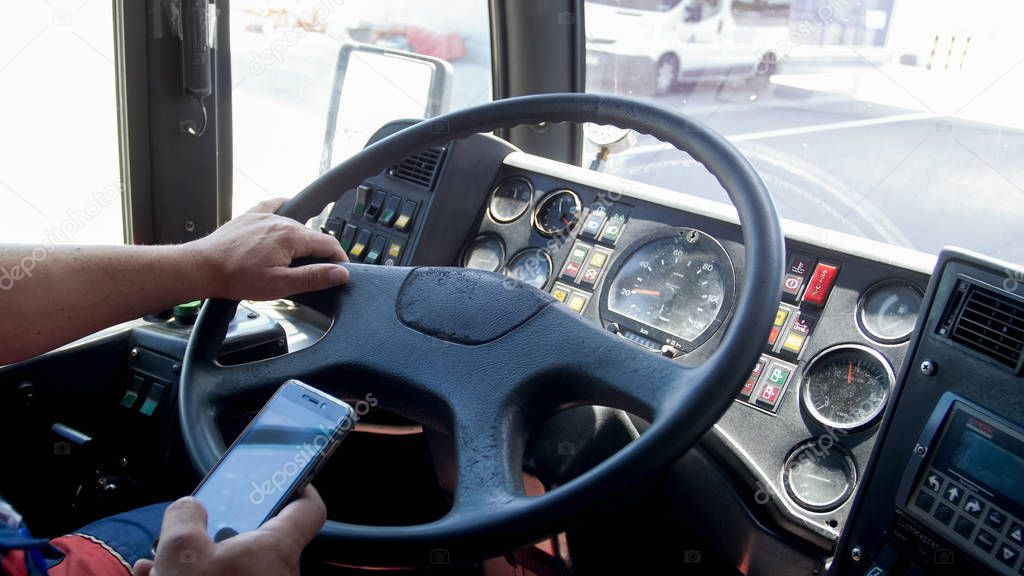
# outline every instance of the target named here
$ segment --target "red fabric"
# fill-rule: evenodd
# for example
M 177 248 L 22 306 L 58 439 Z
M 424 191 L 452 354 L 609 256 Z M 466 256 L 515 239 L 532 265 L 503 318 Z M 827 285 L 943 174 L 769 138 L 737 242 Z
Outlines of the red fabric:
M 11 550 L 4 553 L 0 553 L 0 573 L 11 576 L 22 576 L 27 574 L 25 554 L 23 550 Z
M 97 541 L 76 534 L 64 536 L 51 540 L 51 544 L 63 552 L 66 556 L 61 562 L 49 570 L 49 576 L 131 576 L 131 570 L 120 557 L 107 547 Z

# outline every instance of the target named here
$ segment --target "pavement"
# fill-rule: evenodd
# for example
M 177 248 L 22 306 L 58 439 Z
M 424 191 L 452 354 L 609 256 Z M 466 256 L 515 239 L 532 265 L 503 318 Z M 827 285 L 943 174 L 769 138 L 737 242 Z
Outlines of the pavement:
M 1019 231 L 1024 215 L 1024 130 L 1006 125 L 1021 120 L 1007 109 L 1000 124 L 1000 110 L 989 108 L 975 115 L 987 115 L 988 123 L 949 115 L 923 97 L 921 102 L 897 86 L 902 106 L 891 105 L 876 94 L 885 90 L 862 90 L 857 95 L 835 87 L 835 82 L 814 84 L 805 70 L 779 75 L 760 87 L 740 81 L 686 85 L 653 103 L 693 116 L 724 134 L 743 151 L 762 175 L 784 217 L 935 254 L 945 245 L 957 245 L 1016 262 L 1024 262 L 1024 236 Z M 611 158 L 603 170 L 648 183 L 726 202 L 727 198 L 715 180 L 689 157 L 642 135 L 635 146 Z M 897 84 L 901 78 L 865 67 L 840 71 L 843 76 L 877 76 L 876 84 Z M 863 93 L 875 93 L 875 98 L 864 98 Z M 967 86 L 977 92 L 985 86 Z

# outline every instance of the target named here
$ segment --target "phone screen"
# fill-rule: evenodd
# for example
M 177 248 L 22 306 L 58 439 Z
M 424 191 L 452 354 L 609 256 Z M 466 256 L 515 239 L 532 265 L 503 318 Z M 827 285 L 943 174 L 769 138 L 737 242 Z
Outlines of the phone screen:
M 317 392 L 289 382 L 285 384 L 256 417 L 197 490 L 195 496 L 208 511 L 207 533 L 215 541 L 220 541 L 239 533 L 255 530 L 275 512 L 282 500 L 288 497 L 298 484 L 305 481 L 309 469 L 316 465 L 325 450 L 330 448 L 338 430 L 347 431 L 349 410 L 346 405 L 328 398 Z

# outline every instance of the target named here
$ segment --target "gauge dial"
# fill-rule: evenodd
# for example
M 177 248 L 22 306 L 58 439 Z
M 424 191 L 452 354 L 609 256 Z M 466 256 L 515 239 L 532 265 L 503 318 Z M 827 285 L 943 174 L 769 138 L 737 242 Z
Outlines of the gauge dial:
M 843 448 L 832 443 L 827 444 L 817 441 L 809 441 L 798 446 L 787 459 L 783 468 L 783 483 L 789 495 L 801 506 L 812 511 L 821 512 L 833 510 L 843 504 L 852 494 L 856 481 L 856 470 L 853 460 Z
M 721 245 L 712 237 L 694 229 L 679 228 L 662 231 L 641 240 L 612 270 L 612 280 L 603 297 L 603 309 L 606 317 L 648 338 L 654 337 L 685 352 L 703 343 L 725 319 L 731 307 L 735 280 L 731 260 Z
M 901 281 L 890 281 L 873 286 L 866 292 L 859 305 L 857 316 L 859 324 L 866 334 L 876 341 L 887 344 L 902 342 L 909 338 L 914 329 L 923 300 L 922 292 L 912 283 Z
M 549 237 L 561 236 L 571 231 L 578 221 L 581 208 L 580 198 L 573 192 L 569 190 L 559 190 L 549 194 L 542 200 L 535 213 L 535 227 L 542 234 Z
M 534 190 L 530 181 L 522 177 L 512 177 L 501 182 L 492 193 L 489 205 L 489 213 L 492 219 L 500 223 L 506 223 L 514 221 L 521 217 L 529 209 L 532 199 Z
M 895 378 L 888 361 L 876 351 L 866 347 L 855 345 L 844 345 L 825 351 L 810 362 L 806 369 L 802 383 L 804 406 L 811 416 L 827 427 L 850 431 L 867 427 L 875 422 L 884 409 Z
M 529 248 L 521 251 L 512 258 L 507 266 L 506 273 L 509 276 L 541 290 L 545 288 L 552 271 L 552 263 L 550 257 L 544 250 L 537 248 Z
M 505 252 L 504 246 L 501 240 L 495 236 L 491 235 L 482 235 L 476 239 L 472 245 L 466 250 L 463 256 L 462 263 L 463 267 L 495 272 L 500 268 L 504 260 Z

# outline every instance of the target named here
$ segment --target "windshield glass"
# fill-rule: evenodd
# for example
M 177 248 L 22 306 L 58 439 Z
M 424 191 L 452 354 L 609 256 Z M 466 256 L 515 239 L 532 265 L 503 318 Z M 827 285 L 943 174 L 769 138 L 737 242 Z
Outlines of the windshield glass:
M 674 7 L 680 3 L 680 0 L 590 0 L 595 4 L 602 4 L 626 9 L 656 11 L 665 11 Z
M 607 8 L 611 0 L 586 1 L 587 91 L 639 97 L 698 119 L 728 136 L 745 154 L 763 176 L 783 217 L 935 254 L 945 245 L 957 245 L 1014 261 L 1024 260 L 1024 237 L 1018 228 L 1024 217 L 1024 119 L 1018 104 L 1024 89 L 1024 48 L 1017 28 L 1024 19 L 1024 4 L 1015 0 L 988 0 L 978 3 L 894 0 L 695 0 L 681 8 L 641 20 Z M 641 134 L 630 148 L 616 150 L 595 169 L 721 201 L 727 200 L 716 181 L 689 157 Z M 600 149 L 591 142 L 583 162 L 589 165 Z
M 481 0 L 423 0 L 413 3 L 402 0 L 232 0 L 231 32 L 233 139 L 233 209 L 236 215 L 266 198 L 295 195 L 325 170 L 362 148 L 375 130 L 390 120 L 431 116 L 491 100 L 490 38 L 487 3 Z M 424 82 L 416 68 L 364 54 L 352 59 L 345 72 L 338 78 L 340 50 L 353 44 L 391 49 L 444 61 L 450 68 L 450 96 L 444 104 L 428 110 Z M 333 103 L 338 119 L 329 124 L 333 88 L 341 86 L 339 98 Z M 331 144 L 324 142 L 330 126 Z

